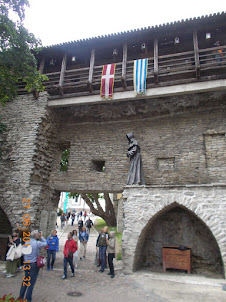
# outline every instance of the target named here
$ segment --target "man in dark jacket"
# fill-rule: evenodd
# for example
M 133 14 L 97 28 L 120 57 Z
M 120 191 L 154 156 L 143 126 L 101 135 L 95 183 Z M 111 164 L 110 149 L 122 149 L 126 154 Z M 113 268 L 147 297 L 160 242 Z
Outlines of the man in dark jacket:
M 78 226 L 79 232 L 81 232 L 83 225 L 83 221 L 81 217 L 80 220 L 78 222 Z
M 87 228 L 87 232 L 90 233 L 90 230 L 93 224 L 92 220 L 89 218 L 85 223 L 85 224 Z

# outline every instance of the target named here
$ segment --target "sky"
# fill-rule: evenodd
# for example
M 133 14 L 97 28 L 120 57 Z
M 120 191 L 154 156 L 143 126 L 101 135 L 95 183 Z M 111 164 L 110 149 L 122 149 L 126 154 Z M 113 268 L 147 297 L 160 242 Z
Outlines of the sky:
M 36 38 L 41 38 L 43 46 L 51 45 L 108 34 L 121 32 L 129 30 L 182 20 L 224 11 L 226 12 L 226 0 L 209 1 L 199 0 L 160 0 L 153 1 L 141 0 L 137 1 L 119 0 L 95 0 L 30 0 L 30 7 L 26 9 L 26 16 L 24 24 L 29 31 L 35 34 Z

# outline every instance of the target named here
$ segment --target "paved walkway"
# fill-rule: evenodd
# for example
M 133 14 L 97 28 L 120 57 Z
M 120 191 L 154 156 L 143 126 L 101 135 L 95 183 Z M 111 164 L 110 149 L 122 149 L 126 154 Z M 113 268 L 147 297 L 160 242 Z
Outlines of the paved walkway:
M 40 302 L 44 301 L 51 302 L 60 302 L 58 301 L 68 302 L 77 301 L 82 302 L 86 301 L 101 302 L 119 302 L 123 301 L 130 302 L 145 302 L 143 301 L 157 302 L 226 302 L 226 291 L 222 291 L 222 284 L 226 284 L 225 279 L 211 279 L 192 275 L 163 273 L 152 273 L 145 271 L 141 271 L 137 272 L 132 275 L 123 275 L 121 261 L 115 261 L 116 276 L 113 280 L 107 276 L 108 270 L 104 273 L 100 273 L 98 268 L 94 265 L 94 261 L 96 249 L 95 245 L 97 236 L 96 230 L 92 230 L 88 244 L 87 255 L 86 259 L 79 262 L 79 267 L 75 271 L 75 277 L 64 280 L 60 280 L 63 273 L 63 248 L 68 232 L 73 230 L 75 227 L 69 226 L 64 227 L 64 233 L 58 230 L 58 235 L 60 238 L 60 248 L 53 271 L 47 272 L 46 269 L 41 269 L 39 275 L 33 294 L 33 302 Z M 18 297 L 24 271 L 20 271 L 16 277 L 8 279 L 1 272 L 0 277 L 0 294 L 11 293 Z M 82 294 L 81 296 L 68 296 L 70 292 L 78 292 Z M 0 271 L 4 271 L 5 263 L 0 264 Z

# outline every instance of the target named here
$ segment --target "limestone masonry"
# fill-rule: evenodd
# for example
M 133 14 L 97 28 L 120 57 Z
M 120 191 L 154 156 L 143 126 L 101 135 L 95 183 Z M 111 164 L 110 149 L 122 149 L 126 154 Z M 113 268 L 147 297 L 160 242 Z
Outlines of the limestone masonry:
M 1 146 L 3 154 L 0 164 L 0 184 L 1 216 L 7 217 L 13 229 L 16 222 L 22 222 L 23 211 L 22 204 L 23 198 L 31 198 L 31 208 L 26 212 L 31 214 L 32 228 L 41 228 L 46 235 L 55 226 L 56 210 L 60 192 L 123 192 L 123 254 L 124 270 L 128 273 L 143 266 L 161 271 L 161 246 L 166 245 L 186 245 L 192 248 L 193 272 L 211 272 L 224 275 L 226 264 L 226 111 L 226 91 L 219 91 L 114 103 L 107 101 L 103 104 L 80 105 L 62 108 L 51 108 L 47 106 L 48 94 L 43 92 L 37 100 L 31 95 L 22 96 L 0 108 L 0 114 L 8 130 L 1 135 Z M 126 154 L 128 143 L 125 135 L 133 130 L 141 148 L 146 187 L 125 187 L 129 164 Z M 70 148 L 68 171 L 64 172 L 60 171 L 60 159 L 64 148 Z M 105 169 L 98 169 L 103 164 Z

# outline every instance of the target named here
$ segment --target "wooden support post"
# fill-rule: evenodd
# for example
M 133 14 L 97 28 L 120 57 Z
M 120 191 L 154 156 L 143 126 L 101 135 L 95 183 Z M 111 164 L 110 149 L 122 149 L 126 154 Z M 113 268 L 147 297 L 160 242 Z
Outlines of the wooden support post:
M 158 41 L 155 37 L 154 42 L 154 74 L 155 84 L 158 84 Z
M 197 31 L 195 29 L 193 32 L 193 37 L 194 53 L 195 63 L 196 73 L 196 77 L 199 78 L 200 78 L 200 63 L 199 56 L 198 41 Z
M 89 72 L 88 87 L 90 92 L 94 91 L 93 90 L 92 82 L 93 80 L 93 75 L 95 60 L 95 49 L 93 49 L 91 50 L 90 65 Z
M 65 53 L 64 56 L 62 60 L 61 70 L 59 82 L 59 87 L 61 95 L 63 95 L 63 86 L 65 74 L 66 68 L 66 63 L 67 57 Z
M 45 57 L 43 56 L 40 63 L 39 68 L 40 75 L 41 74 L 43 74 L 45 63 Z
M 45 63 L 45 58 L 44 55 L 41 59 L 39 67 L 39 70 L 38 70 L 40 74 L 43 74 Z M 38 91 L 34 89 L 35 90 L 32 90 L 33 95 L 35 99 L 38 99 L 39 97 L 39 93 L 40 95 L 39 91 Z
M 121 80 L 123 88 L 125 89 L 127 88 L 126 79 L 126 75 L 127 59 L 127 43 L 125 42 L 123 46 L 123 55 L 122 70 L 122 76 Z

